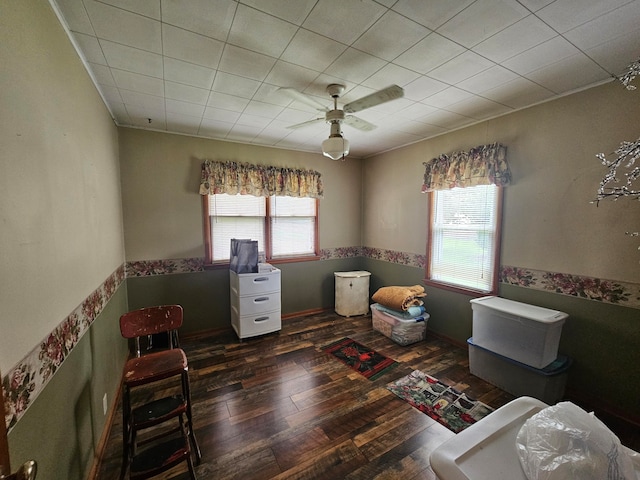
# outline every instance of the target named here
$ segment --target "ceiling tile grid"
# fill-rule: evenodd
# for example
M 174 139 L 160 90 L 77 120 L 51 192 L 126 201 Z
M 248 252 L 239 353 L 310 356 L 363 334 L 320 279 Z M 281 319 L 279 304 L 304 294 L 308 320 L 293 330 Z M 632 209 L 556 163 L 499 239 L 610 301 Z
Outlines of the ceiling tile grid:
M 332 82 L 346 86 L 337 103 L 338 107 L 394 84 L 404 88 L 404 97 L 357 112 L 357 117 L 378 126 L 374 131 L 355 130 L 356 120 L 340 127 L 351 144 L 351 156 L 364 158 L 612 80 L 640 55 L 640 0 L 154 0 L 50 0 L 118 126 L 157 130 L 320 153 L 322 140 L 329 136 L 329 125 L 323 121 L 325 112 L 279 91 L 280 87 L 295 88 L 329 110 L 335 107 L 325 87 Z M 287 128 L 307 121 L 302 128 Z

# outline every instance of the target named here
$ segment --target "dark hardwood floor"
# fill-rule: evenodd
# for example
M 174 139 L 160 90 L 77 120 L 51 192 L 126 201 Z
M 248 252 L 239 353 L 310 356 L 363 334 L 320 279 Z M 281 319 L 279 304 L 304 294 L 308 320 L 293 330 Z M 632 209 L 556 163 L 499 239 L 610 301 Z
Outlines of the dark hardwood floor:
M 202 453 L 202 463 L 195 468 L 199 479 L 396 479 L 435 479 L 429 464 L 429 453 L 455 434 L 387 391 L 385 385 L 417 369 L 432 375 L 497 409 L 515 397 L 469 374 L 467 351 L 429 335 L 426 341 L 407 346 L 400 346 L 371 328 L 371 316 L 345 318 L 330 312 L 285 320 L 281 332 L 239 342 L 234 333 L 215 336 L 182 339 L 182 346 L 189 359 L 195 430 Z M 399 366 L 371 382 L 320 349 L 324 346 L 343 337 L 350 337 L 400 362 Z M 115 416 L 97 478 L 103 480 L 119 478 L 121 457 L 121 414 L 118 410 Z M 189 479 L 186 466 L 179 466 L 157 478 Z M 146 399 L 165 392 L 144 391 L 138 394 Z

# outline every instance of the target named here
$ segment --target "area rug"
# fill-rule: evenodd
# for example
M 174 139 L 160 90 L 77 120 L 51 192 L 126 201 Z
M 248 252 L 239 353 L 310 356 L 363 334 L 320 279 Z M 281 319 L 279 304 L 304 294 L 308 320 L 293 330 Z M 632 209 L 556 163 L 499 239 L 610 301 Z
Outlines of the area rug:
M 435 378 L 416 369 L 410 374 L 387 385 L 387 389 L 417 409 L 426 414 L 452 431 L 458 433 L 492 412 L 492 408 L 485 404 L 469 397 Z
M 399 364 L 394 360 L 387 357 L 364 345 L 349 338 L 343 338 L 322 348 L 322 350 L 332 355 L 342 362 L 369 379 L 374 380 Z

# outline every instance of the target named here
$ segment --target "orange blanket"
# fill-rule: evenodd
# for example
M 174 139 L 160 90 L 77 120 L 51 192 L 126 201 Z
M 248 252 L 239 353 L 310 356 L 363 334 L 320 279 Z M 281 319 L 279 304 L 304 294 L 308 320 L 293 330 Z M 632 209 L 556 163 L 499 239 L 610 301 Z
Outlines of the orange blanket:
M 383 287 L 377 290 L 372 297 L 373 301 L 389 308 L 402 311 L 406 310 L 411 306 L 416 306 L 423 305 L 421 298 L 425 297 L 424 288 L 418 284 L 413 286 L 393 286 Z

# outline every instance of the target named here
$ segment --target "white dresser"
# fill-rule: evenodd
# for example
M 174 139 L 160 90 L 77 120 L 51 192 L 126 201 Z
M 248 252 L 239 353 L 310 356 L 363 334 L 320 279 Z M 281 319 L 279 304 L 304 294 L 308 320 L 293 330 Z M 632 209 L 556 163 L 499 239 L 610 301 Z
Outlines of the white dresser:
M 274 268 L 272 271 L 263 273 L 247 273 L 239 274 L 230 270 L 230 292 L 231 320 L 232 326 L 240 339 L 275 332 L 281 330 L 281 298 L 280 293 L 281 289 L 280 270 Z

